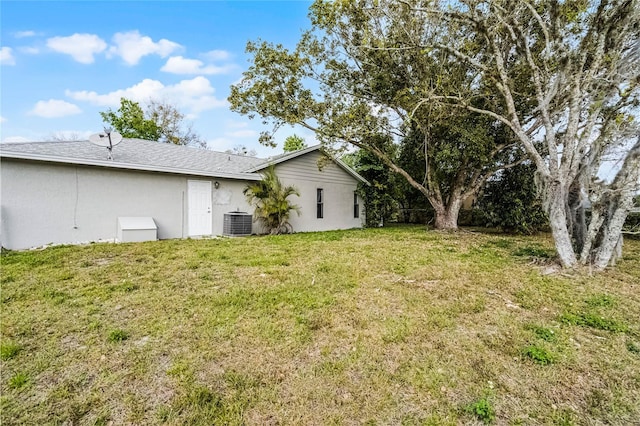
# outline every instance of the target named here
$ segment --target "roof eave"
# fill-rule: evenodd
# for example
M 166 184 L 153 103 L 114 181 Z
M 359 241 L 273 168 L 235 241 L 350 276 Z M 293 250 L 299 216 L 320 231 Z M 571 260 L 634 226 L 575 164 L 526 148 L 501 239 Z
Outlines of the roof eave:
M 67 164 L 85 165 L 118 169 L 146 171 L 185 175 L 204 176 L 209 177 L 257 181 L 263 179 L 260 175 L 249 172 L 235 173 L 196 170 L 159 166 L 146 165 L 130 163 L 119 163 L 115 161 L 103 160 L 92 160 L 77 158 L 60 157 L 40 155 L 31 153 L 20 153 L 0 151 L 0 157 L 6 158 Z

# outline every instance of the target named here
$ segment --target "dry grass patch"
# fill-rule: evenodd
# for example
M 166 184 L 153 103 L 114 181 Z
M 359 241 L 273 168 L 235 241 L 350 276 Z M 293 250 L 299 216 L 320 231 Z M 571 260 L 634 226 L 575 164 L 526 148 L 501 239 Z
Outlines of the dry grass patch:
M 633 424 L 640 416 L 640 291 L 640 241 L 629 241 L 620 266 L 596 276 L 585 274 L 541 275 L 541 267 L 553 253 L 550 237 L 509 237 L 465 232 L 453 234 L 426 231 L 417 227 L 390 228 L 233 239 L 167 241 L 149 243 L 50 248 L 42 251 L 8 252 L 2 255 L 2 384 L 2 424 L 125 424 L 454 424 L 479 422 L 505 424 Z

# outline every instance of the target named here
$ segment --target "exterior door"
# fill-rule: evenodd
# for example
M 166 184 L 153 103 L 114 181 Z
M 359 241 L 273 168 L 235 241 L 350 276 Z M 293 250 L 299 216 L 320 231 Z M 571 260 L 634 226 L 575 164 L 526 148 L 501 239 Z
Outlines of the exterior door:
M 212 190 L 210 181 L 206 181 L 188 180 L 188 232 L 189 236 L 212 235 Z

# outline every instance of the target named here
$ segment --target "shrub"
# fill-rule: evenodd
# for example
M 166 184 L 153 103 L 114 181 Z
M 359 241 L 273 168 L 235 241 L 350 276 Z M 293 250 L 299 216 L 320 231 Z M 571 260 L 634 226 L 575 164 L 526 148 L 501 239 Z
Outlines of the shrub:
M 535 166 L 531 164 L 523 164 L 512 168 L 502 171 L 497 178 L 487 183 L 483 196 L 479 198 L 478 207 L 481 214 L 473 219 L 480 225 L 491 227 L 496 227 L 507 232 L 522 234 L 532 234 L 545 228 L 549 222 L 542 208 L 542 204 L 537 192 L 534 180 Z
M 628 233 L 628 236 L 632 238 L 640 238 L 640 212 L 629 213 L 627 217 L 622 231 Z M 640 208 L 640 196 L 636 198 L 636 206 Z
M 255 206 L 254 215 L 254 220 L 259 222 L 270 234 L 279 234 L 292 232 L 293 230 L 289 220 L 292 210 L 300 214 L 300 210 L 299 206 L 292 204 L 287 198 L 292 195 L 300 195 L 297 189 L 293 186 L 284 186 L 276 174 L 274 167 L 272 165 L 263 172 L 261 181 L 249 184 L 243 191 L 249 203 Z

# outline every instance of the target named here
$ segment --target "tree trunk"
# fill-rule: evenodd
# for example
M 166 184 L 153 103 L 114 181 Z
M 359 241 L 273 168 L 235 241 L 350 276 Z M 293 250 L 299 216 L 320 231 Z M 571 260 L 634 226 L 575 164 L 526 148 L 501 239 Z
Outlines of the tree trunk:
M 579 180 L 575 180 L 569 189 L 568 200 L 566 208 L 568 216 L 568 228 L 573 244 L 574 252 L 577 254 L 581 253 L 585 245 L 587 233 L 587 228 L 586 217 L 583 199 L 581 192 L 581 186 Z
M 552 182 L 548 189 L 548 215 L 556 249 L 562 266 L 566 268 L 570 268 L 576 265 L 577 261 L 567 223 L 566 199 L 563 186 L 560 182 Z
M 605 188 L 601 188 L 598 194 L 599 201 L 592 206 L 592 222 L 589 227 L 589 237 L 581 254 L 581 263 L 590 263 L 599 271 L 614 263 L 621 257 L 623 239 L 622 232 L 626 217 L 633 205 L 634 194 L 640 189 L 640 135 L 637 142 L 631 149 L 621 168 L 613 182 Z
M 631 191 L 624 191 L 622 195 L 613 198 L 609 203 L 609 209 L 601 231 L 602 235 L 595 253 L 595 258 L 593 262 L 595 269 L 600 270 L 606 268 L 609 264 L 614 265 L 616 261 L 621 255 L 622 242 L 623 240 L 622 231 L 627 215 L 633 204 L 632 198 L 633 194 Z
M 461 197 L 455 197 L 453 195 L 447 206 L 433 204 L 435 212 L 435 228 L 441 230 L 457 230 L 457 225 L 459 212 L 462 205 L 462 201 Z

